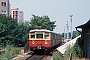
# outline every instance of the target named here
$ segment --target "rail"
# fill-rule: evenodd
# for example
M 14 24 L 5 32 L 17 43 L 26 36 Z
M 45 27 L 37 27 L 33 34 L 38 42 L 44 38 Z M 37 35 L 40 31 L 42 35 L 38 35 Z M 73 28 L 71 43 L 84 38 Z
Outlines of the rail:
M 33 55 L 27 59 L 24 60 L 40 60 L 46 55 Z

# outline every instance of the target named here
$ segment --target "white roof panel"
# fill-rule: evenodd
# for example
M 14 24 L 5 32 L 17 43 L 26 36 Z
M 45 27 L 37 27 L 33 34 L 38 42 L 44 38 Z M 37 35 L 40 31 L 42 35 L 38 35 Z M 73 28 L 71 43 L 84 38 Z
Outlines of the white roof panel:
M 35 30 L 31 30 L 30 32 L 37 31 L 41 31 L 52 32 L 50 30 L 42 29 L 33 29 Z

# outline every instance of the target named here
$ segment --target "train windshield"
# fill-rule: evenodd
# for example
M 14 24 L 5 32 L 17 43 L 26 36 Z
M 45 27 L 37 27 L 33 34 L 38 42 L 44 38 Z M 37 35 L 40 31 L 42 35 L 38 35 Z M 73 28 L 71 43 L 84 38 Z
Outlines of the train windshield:
M 35 32 L 32 32 L 31 34 L 31 38 L 35 38 Z
M 36 38 L 40 38 L 43 39 L 43 32 L 36 32 Z

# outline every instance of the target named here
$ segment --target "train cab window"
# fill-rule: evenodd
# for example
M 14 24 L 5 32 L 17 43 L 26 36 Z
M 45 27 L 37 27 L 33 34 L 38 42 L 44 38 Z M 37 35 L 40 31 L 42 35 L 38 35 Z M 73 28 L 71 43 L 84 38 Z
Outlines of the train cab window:
M 35 33 L 33 31 L 31 34 L 31 38 L 35 38 Z
M 36 32 L 36 38 L 43 38 L 43 32 Z
M 45 33 L 45 39 L 48 39 L 49 37 L 49 33 Z

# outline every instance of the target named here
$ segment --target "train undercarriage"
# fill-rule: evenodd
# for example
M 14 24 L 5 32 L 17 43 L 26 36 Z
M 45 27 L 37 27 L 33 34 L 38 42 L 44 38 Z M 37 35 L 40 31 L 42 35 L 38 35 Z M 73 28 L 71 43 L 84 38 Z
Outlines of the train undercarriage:
M 58 44 L 57 44 L 51 47 L 46 47 L 42 46 L 30 47 L 30 50 L 34 52 L 36 54 L 44 54 L 42 53 L 46 54 L 49 54 L 54 50 L 62 44 L 60 43 Z

